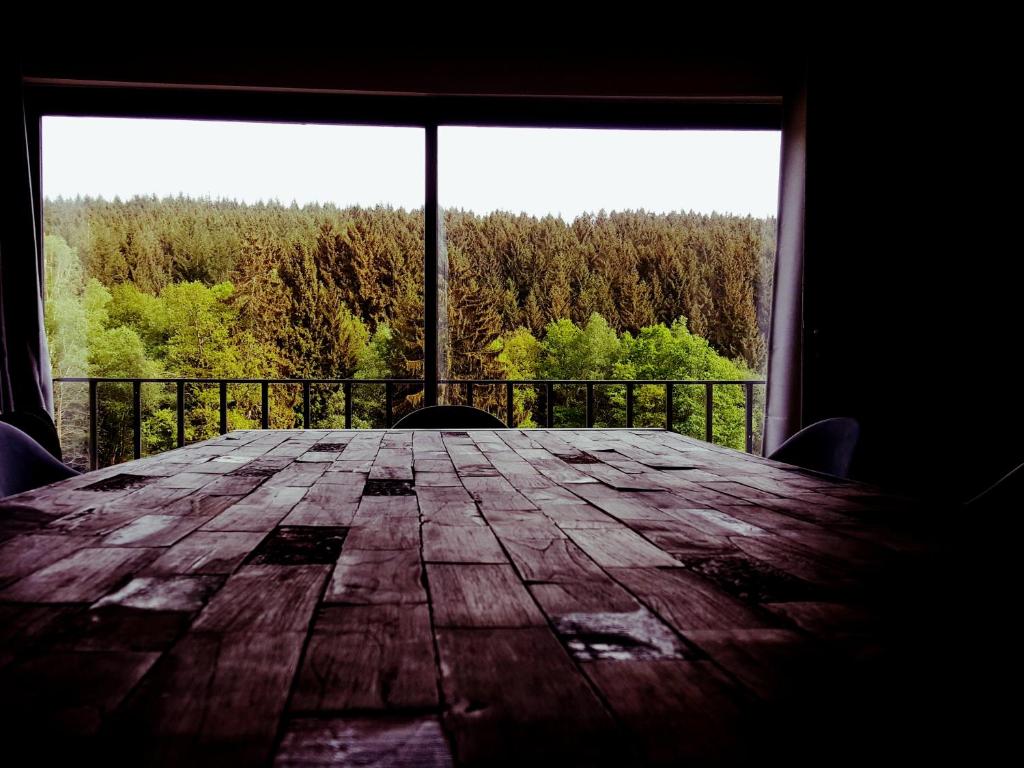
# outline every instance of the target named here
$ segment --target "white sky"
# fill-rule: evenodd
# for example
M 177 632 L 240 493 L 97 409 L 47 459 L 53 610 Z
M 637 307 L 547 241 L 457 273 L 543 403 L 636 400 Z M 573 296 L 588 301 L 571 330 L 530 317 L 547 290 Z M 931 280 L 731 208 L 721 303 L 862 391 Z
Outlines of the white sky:
M 43 122 L 43 193 L 47 197 L 86 195 L 125 199 L 137 195 L 209 197 L 244 201 L 277 200 L 283 203 L 333 202 L 340 206 L 385 204 L 410 209 L 422 207 L 424 183 L 423 129 L 409 128 L 93 118 L 44 117 Z M 584 212 L 641 209 L 654 212 L 689 211 L 775 216 L 777 204 L 780 133 L 771 131 L 643 131 L 444 127 L 439 130 L 439 191 L 442 205 L 484 213 L 501 209 L 538 216 L 554 214 L 569 220 Z

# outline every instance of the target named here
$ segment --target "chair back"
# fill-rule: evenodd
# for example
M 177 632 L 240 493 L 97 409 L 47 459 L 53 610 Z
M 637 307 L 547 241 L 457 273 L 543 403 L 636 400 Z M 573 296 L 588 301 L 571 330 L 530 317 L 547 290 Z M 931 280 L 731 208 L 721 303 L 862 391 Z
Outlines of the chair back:
M 859 423 L 853 418 L 838 417 L 826 419 L 812 424 L 793 435 L 767 458 L 843 478 L 848 477 L 860 433 Z
M 30 490 L 71 477 L 76 476 L 77 472 L 56 459 L 40 445 L 18 428 L 0 421 L 0 498 Z
M 440 405 L 421 408 L 406 415 L 393 425 L 393 429 L 507 429 L 506 424 L 488 412 L 474 407 L 458 405 Z
M 57 429 L 49 413 L 44 408 L 34 408 L 14 411 L 0 414 L 0 421 L 8 423 L 28 435 L 58 460 L 63 461 L 62 452 Z

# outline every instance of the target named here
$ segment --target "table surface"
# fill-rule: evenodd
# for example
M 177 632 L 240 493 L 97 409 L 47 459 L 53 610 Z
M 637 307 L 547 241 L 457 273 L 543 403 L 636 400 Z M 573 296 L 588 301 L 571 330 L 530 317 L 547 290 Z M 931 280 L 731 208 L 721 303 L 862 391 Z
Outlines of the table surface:
M 867 696 L 885 700 L 876 687 L 919 619 L 906 617 L 911 578 L 933 554 L 922 509 L 909 500 L 658 430 L 373 431 L 244 431 L 81 476 L 0 502 L 0 664 L 5 742 L 32 752 L 92 750 L 136 764 L 324 764 L 344 758 L 357 765 L 540 764 L 660 764 L 733 762 L 807 749 L 849 750 L 870 726 L 856 712 Z

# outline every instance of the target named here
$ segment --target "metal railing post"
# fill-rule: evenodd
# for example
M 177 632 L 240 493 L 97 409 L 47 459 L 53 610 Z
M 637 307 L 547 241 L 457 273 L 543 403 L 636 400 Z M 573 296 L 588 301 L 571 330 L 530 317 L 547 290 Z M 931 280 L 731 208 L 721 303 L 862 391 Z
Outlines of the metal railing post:
M 507 426 L 512 427 L 514 426 L 514 410 L 513 387 L 512 383 L 508 382 L 506 385 L 506 422 Z
M 269 384 L 266 380 L 261 383 L 261 428 L 265 430 L 269 428 Z
M 744 385 L 745 391 L 745 448 L 747 453 L 753 453 L 753 384 L 748 382 Z
M 634 386 L 632 382 L 626 383 L 626 424 L 627 428 L 632 428 L 634 421 Z
M 185 440 L 184 417 L 184 380 L 178 380 L 176 384 L 176 442 L 178 447 L 184 446 Z
M 135 380 L 132 382 L 133 396 L 133 454 L 135 459 L 141 458 L 141 439 L 142 433 L 141 422 L 142 418 L 141 397 L 141 380 Z
M 710 443 L 713 442 L 713 384 L 707 382 L 705 385 L 705 440 Z
M 88 437 L 89 445 L 89 464 L 91 471 L 98 468 L 97 432 L 98 412 L 97 382 L 90 379 L 88 396 L 89 400 L 89 433 Z
M 673 431 L 674 413 L 674 387 L 673 382 L 665 382 L 665 408 L 666 430 Z
M 227 382 L 223 380 L 219 382 L 219 410 L 220 422 L 219 424 L 220 434 L 226 434 L 228 430 L 227 427 Z

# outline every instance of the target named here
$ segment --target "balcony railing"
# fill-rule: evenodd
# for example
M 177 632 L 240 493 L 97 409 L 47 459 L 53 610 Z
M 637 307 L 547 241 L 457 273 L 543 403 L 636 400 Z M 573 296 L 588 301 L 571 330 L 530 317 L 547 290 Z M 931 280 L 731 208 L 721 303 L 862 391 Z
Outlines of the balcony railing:
M 353 389 L 362 386 L 384 386 L 384 425 L 389 428 L 393 423 L 395 387 L 423 387 L 423 380 L 410 378 L 370 379 L 297 379 L 56 377 L 53 382 L 88 384 L 88 453 L 90 469 L 96 469 L 98 463 L 97 442 L 99 414 L 99 384 L 132 384 L 132 429 L 134 458 L 142 456 L 142 384 L 174 384 L 176 388 L 176 446 L 185 446 L 185 386 L 217 386 L 219 393 L 219 429 L 221 434 L 228 432 L 228 385 L 261 385 L 260 421 L 262 429 L 268 429 L 270 422 L 270 385 L 302 386 L 301 411 L 303 428 L 310 428 L 311 390 L 314 385 L 341 385 L 344 397 L 344 426 L 351 429 L 353 420 Z M 664 388 L 664 427 L 669 430 L 675 429 L 674 392 L 677 387 L 704 387 L 705 427 L 704 440 L 713 442 L 714 389 L 719 386 L 742 387 L 744 394 L 744 444 L 747 452 L 753 452 L 753 418 L 754 386 L 766 384 L 764 380 L 711 380 L 525 379 L 517 380 L 495 379 L 438 380 L 440 385 L 463 390 L 465 404 L 473 406 L 477 387 L 504 387 L 503 407 L 505 423 L 514 426 L 514 392 L 517 387 L 531 387 L 544 392 L 543 427 L 554 426 L 556 388 L 572 387 L 585 389 L 583 426 L 593 427 L 595 422 L 595 389 L 607 387 L 625 387 L 625 427 L 634 427 L 636 387 L 656 386 Z

